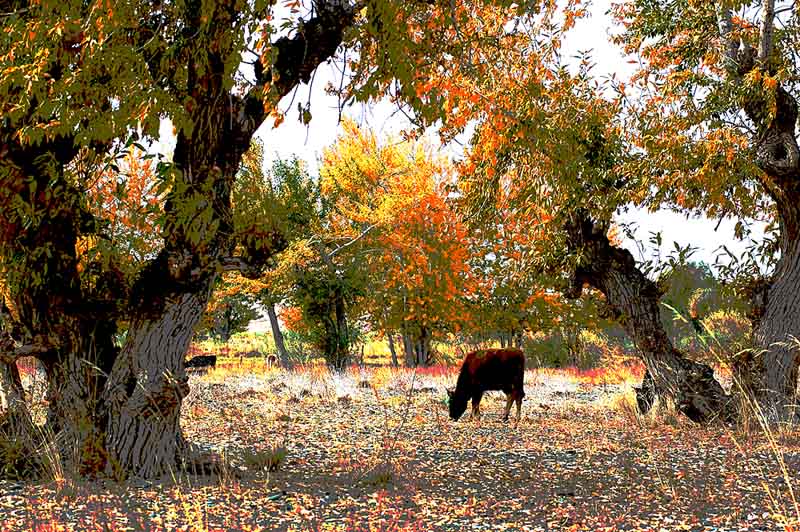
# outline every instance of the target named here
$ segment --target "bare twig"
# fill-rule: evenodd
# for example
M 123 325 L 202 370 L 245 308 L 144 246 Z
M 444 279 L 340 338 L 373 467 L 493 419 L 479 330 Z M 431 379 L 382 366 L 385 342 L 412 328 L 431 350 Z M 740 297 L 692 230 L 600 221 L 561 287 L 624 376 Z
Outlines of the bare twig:
M 331 259 L 339 253 L 345 249 L 356 243 L 362 239 L 373 229 L 378 225 L 376 224 L 371 224 L 358 235 L 349 241 L 341 245 L 328 254 L 326 258 Z

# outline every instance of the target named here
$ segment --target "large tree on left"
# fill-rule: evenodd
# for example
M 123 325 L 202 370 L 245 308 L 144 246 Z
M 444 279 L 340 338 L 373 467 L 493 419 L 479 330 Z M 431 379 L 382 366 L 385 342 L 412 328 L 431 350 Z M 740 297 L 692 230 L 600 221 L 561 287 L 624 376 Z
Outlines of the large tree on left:
M 78 449 L 77 460 L 84 472 L 106 470 L 151 477 L 174 470 L 183 445 L 178 424 L 181 400 L 189 390 L 182 362 L 194 327 L 203 312 L 216 273 L 230 264 L 235 245 L 230 212 L 230 187 L 252 136 L 277 100 L 335 52 L 354 16 L 350 5 L 320 3 L 299 31 L 270 43 L 246 43 L 246 35 L 271 34 L 261 23 L 273 7 L 265 2 L 134 3 L 127 6 L 80 2 L 5 2 L 0 7 L 3 16 L 0 143 L 3 211 L 2 257 L 8 307 L 14 309 L 3 359 L 6 364 L 23 354 L 36 354 L 45 362 L 50 378 L 51 419 L 63 449 Z M 104 236 L 104 220 L 91 214 L 78 167 L 96 154 L 105 154 L 138 127 L 146 133 L 156 131 L 159 114 L 171 116 L 178 135 L 172 165 L 161 165 L 165 197 L 163 217 L 159 221 L 162 244 L 128 284 L 109 261 L 98 260 L 89 268 L 81 266 L 76 246 L 84 237 Z M 237 79 L 241 53 L 255 45 L 269 69 L 258 62 L 249 84 Z M 113 342 L 118 322 L 125 320 L 128 335 L 119 353 Z M 8 363 L 10 376 L 3 390 L 18 390 L 19 378 Z
M 3 29 L 0 41 L 0 253 L 8 314 L 0 386 L 10 399 L 19 394 L 19 379 L 13 363 L 17 356 L 33 353 L 45 362 L 50 378 L 51 419 L 63 449 L 78 449 L 77 460 L 86 473 L 101 470 L 151 477 L 175 470 L 184 447 L 178 423 L 181 401 L 188 391 L 183 359 L 192 331 L 203 312 L 213 283 L 221 270 L 254 267 L 242 258 L 264 257 L 264 246 L 251 239 L 238 242 L 231 211 L 231 189 L 253 134 L 276 109 L 276 102 L 300 83 L 309 81 L 318 64 L 330 59 L 344 42 L 357 51 L 360 61 L 347 63 L 356 73 L 356 92 L 366 98 L 380 95 L 391 84 L 407 99 L 418 99 L 414 82 L 421 66 L 433 64 L 429 57 L 454 57 L 469 41 L 460 34 L 465 9 L 428 1 L 350 3 L 342 0 L 315 0 L 299 20 L 297 2 L 289 4 L 289 25 L 277 25 L 274 2 L 235 0 L 191 0 L 172 2 L 3 1 L 0 5 Z M 88 208 L 86 170 L 136 135 L 152 136 L 165 115 L 173 121 L 177 140 L 172 160 L 157 167 L 164 208 L 156 219 L 159 244 L 130 278 L 102 253 L 87 261 L 78 252 L 87 239 L 99 247 L 108 237 L 105 216 Z M 119 350 L 114 344 L 115 332 L 124 323 L 127 335 Z M 9 424 L 17 417 L 11 408 Z

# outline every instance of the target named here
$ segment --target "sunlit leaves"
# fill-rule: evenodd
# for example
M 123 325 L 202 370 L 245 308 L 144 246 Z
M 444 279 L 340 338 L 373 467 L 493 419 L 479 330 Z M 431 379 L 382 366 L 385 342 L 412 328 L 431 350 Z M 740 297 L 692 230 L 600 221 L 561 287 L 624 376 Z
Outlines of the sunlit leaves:
M 373 226 L 362 238 L 357 248 L 351 249 L 366 272 L 367 290 L 362 298 L 373 323 L 377 328 L 393 330 L 418 327 L 452 329 L 465 319 L 459 302 L 472 288 L 467 263 L 466 230 L 447 198 L 447 186 L 451 171 L 447 164 L 433 155 L 425 142 L 400 141 L 396 139 L 379 140 L 372 132 L 359 129 L 353 122 L 345 122 L 343 133 L 333 147 L 326 151 L 322 171 L 322 193 L 331 206 L 330 229 L 354 239 L 366 227 Z

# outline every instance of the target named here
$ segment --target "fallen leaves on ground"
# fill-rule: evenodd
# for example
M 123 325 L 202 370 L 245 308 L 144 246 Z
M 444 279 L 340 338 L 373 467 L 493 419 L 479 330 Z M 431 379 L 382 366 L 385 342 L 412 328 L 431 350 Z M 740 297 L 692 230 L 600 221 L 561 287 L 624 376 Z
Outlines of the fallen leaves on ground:
M 702 428 L 680 420 L 660 423 L 608 408 L 608 396 L 621 393 L 620 386 L 579 383 L 553 372 L 530 378 L 520 425 L 500 421 L 504 398 L 499 392 L 484 397 L 481 420 L 449 421 L 442 386 L 452 375 L 429 377 L 399 370 L 391 376 L 352 372 L 341 377 L 306 369 L 294 372 L 236 373 L 192 377 L 192 392 L 184 405 L 182 424 L 187 439 L 204 450 L 221 452 L 227 466 L 218 477 L 181 476 L 156 483 L 127 482 L 0 483 L 0 530 L 201 530 L 387 531 L 704 530 L 793 530 L 797 520 L 798 437 L 787 432 L 776 445 L 760 434 L 744 434 L 722 426 Z

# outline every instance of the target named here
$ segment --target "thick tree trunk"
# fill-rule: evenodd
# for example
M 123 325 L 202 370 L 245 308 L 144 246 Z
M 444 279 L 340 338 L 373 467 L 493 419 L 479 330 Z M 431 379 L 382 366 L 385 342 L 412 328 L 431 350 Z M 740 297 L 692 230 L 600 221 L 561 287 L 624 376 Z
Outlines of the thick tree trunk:
M 785 219 L 788 208 L 784 208 L 782 228 L 782 253 L 774 274 L 759 307 L 754 314 L 753 350 L 746 353 L 739 359 L 735 371 L 736 382 L 751 400 L 747 404 L 770 421 L 780 421 L 792 419 L 798 415 L 797 404 L 798 357 L 800 353 L 800 284 L 800 236 L 798 232 L 800 217 L 794 212 L 792 223 L 794 230 Z M 800 205 L 794 204 L 792 210 L 800 210 Z
M 389 349 L 390 350 L 392 366 L 395 368 L 399 366 L 394 339 L 394 334 L 390 330 L 387 334 Z
M 800 347 L 796 340 L 800 335 L 800 214 L 800 150 L 795 133 L 798 115 L 797 103 L 789 93 L 779 86 L 775 95 L 775 115 L 756 143 L 757 160 L 764 173 L 763 185 L 775 202 L 780 231 L 780 256 L 775 272 L 761 295 L 766 297 L 756 303 L 753 351 L 743 359 L 736 372 L 741 386 L 754 401 L 758 412 L 770 421 L 793 420 L 798 414 L 796 396 Z M 762 125 L 766 116 L 770 116 L 768 103 L 755 100 L 746 103 L 745 109 L 755 124 Z M 756 65 L 742 65 L 746 68 Z
M 796 418 L 796 392 L 798 372 L 798 346 L 794 339 L 800 337 L 800 298 L 797 291 L 800 286 L 800 148 L 796 135 L 798 107 L 795 97 L 779 84 L 774 93 L 767 96 L 767 91 L 752 91 L 743 102 L 743 109 L 755 127 L 752 146 L 756 154 L 756 162 L 762 171 L 761 180 L 763 188 L 774 199 L 780 230 L 780 258 L 772 278 L 755 291 L 753 318 L 754 325 L 753 350 L 741 358 L 734 369 L 736 385 L 742 389 L 746 405 L 753 407 L 770 422 Z M 747 75 L 755 71 L 765 72 L 773 68 L 770 58 L 774 20 L 770 2 L 763 17 L 758 51 L 752 46 L 741 43 L 733 30 L 731 8 L 722 6 L 717 7 L 718 24 L 726 58 L 725 65 L 728 77 L 733 84 L 741 84 Z
M 288 352 L 285 346 L 283 334 L 280 328 L 280 323 L 277 316 L 274 303 L 271 302 L 266 305 L 274 341 L 280 357 L 282 367 L 288 368 L 290 363 Z
M 644 276 L 636 266 L 634 258 L 627 250 L 613 246 L 609 242 L 605 225 L 593 223 L 587 216 L 576 216 L 567 226 L 572 251 L 580 254 L 585 258 L 576 270 L 571 295 L 576 296 L 585 282 L 605 294 L 607 303 L 617 316 L 621 324 L 636 345 L 659 394 L 671 398 L 679 411 L 694 421 L 701 422 L 717 419 L 732 420 L 736 414 L 733 402 L 713 376 L 713 371 L 709 366 L 689 360 L 671 344 L 660 319 L 659 304 L 660 294 L 655 284 Z
M 109 421 L 107 433 L 107 447 L 109 454 L 109 472 L 116 475 L 129 474 L 139 477 L 152 478 L 177 471 L 181 454 L 185 450 L 179 422 L 181 402 L 188 393 L 188 381 L 184 367 L 184 358 L 189 346 L 194 328 L 200 320 L 206 305 L 211 284 L 207 282 L 204 290 L 171 296 L 164 303 L 163 312 L 156 316 L 142 316 L 134 319 L 129 330 L 127 341 L 113 368 L 107 389 L 106 399 L 109 409 Z
M 47 371 L 48 424 L 53 433 L 64 465 L 83 474 L 93 474 L 105 466 L 102 445 L 103 421 L 98 409 L 98 399 L 107 373 L 116 354 L 112 336 L 116 330 L 114 300 L 125 296 L 125 290 L 113 270 L 92 263 L 99 273 L 89 289 L 82 286 L 76 249 L 79 235 L 95 232 L 92 215 L 86 211 L 78 191 L 66 176 L 64 167 L 77 152 L 69 140 L 53 140 L 53 154 L 42 159 L 53 164 L 35 164 L 24 150 L 14 153 L 11 172 L 2 183 L 3 192 L 8 193 L 20 184 L 35 183 L 37 192 L 53 188 L 57 194 L 21 192 L 36 211 L 48 214 L 31 226 L 24 225 L 11 211 L 0 216 L 0 223 L 16 237 L 4 242 L 5 262 L 11 257 L 22 257 L 5 264 L 4 299 L 10 311 L 10 331 L 18 342 L 41 347 L 34 355 L 41 360 Z
M 230 91 L 226 84 L 230 51 L 238 62 L 238 48 L 205 49 L 184 66 L 186 93 L 192 95 L 188 121 L 193 127 L 180 131 L 174 156 L 175 179 L 166 203 L 164 266 L 149 280 L 150 292 L 132 302 L 135 310 L 122 356 L 114 362 L 115 350 L 105 349 L 109 337 L 86 324 L 117 320 L 117 304 L 127 299 L 127 293 L 108 290 L 106 277 L 95 283 L 105 294 L 83 292 L 75 248 L 78 236 L 97 234 L 99 228 L 85 208 L 83 191 L 77 190 L 64 177 L 64 170 L 84 144 L 71 137 L 60 137 L 25 147 L 18 144 L 16 130 L 6 125 L 0 133 L 0 194 L 9 206 L 25 202 L 26 212 L 41 214 L 40 225 L 28 226 L 30 218 L 10 209 L 0 212 L 1 270 L 14 274 L 14 302 L 21 315 L 16 320 L 23 342 L 41 336 L 52 349 L 41 358 L 47 365 L 52 407 L 49 416 L 66 446 L 78 449 L 78 456 L 93 455 L 96 441 L 103 438 L 107 447 L 99 453 L 101 460 L 108 454 L 108 469 L 143 476 L 155 476 L 174 469 L 181 440 L 178 419 L 181 399 L 187 391 L 183 360 L 193 329 L 205 307 L 210 285 L 196 279 L 214 273 L 221 257 L 231 250 L 230 186 L 238 170 L 241 157 L 270 109 L 263 100 L 267 84 L 277 88 L 277 97 L 286 94 L 300 81 L 308 81 L 316 67 L 334 54 L 355 14 L 348 4 L 337 2 L 321 2 L 301 33 L 278 39 L 274 46 L 281 51 L 273 68 L 256 73 L 256 87 L 243 97 Z M 237 11 L 219 2 L 206 11 L 187 10 L 182 24 L 197 34 L 205 27 L 231 27 Z M 114 364 L 104 392 L 104 412 L 98 413 L 97 393 L 103 385 L 105 363 Z M 0 379 L 13 384 L 13 366 L 5 365 Z M 13 386 L 4 386 L 4 392 L 15 405 Z M 100 336 L 102 347 L 92 344 Z M 145 314 L 138 307 L 140 303 L 148 309 Z M 281 75 L 272 81 L 273 71 Z M 96 296 L 111 296 L 97 301 Z
M 649 370 L 645 370 L 642 383 L 640 387 L 635 387 L 637 406 L 640 413 L 645 414 L 649 412 L 654 404 L 657 394 L 653 377 Z

